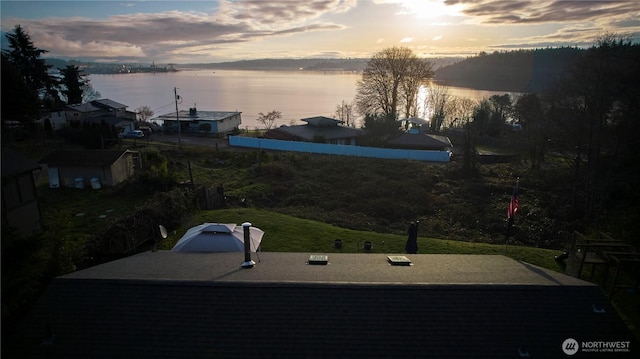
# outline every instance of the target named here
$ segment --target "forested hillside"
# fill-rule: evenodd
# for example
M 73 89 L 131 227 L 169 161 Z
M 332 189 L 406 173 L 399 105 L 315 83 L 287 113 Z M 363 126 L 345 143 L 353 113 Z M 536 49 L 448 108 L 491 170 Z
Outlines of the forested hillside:
M 363 70 L 370 59 L 365 58 L 327 59 L 315 58 L 308 59 L 265 59 L 245 60 L 219 63 L 197 64 L 190 64 L 180 65 L 177 67 L 191 68 L 214 69 L 245 70 L 277 70 L 284 71 L 297 70 L 320 71 L 348 71 L 359 72 Z M 449 57 L 447 58 L 431 58 L 429 59 L 434 69 L 449 65 L 462 59 Z
M 496 91 L 529 92 L 540 92 L 548 88 L 569 69 L 576 60 L 583 56 L 585 49 L 563 48 L 527 50 L 521 50 L 506 52 L 495 52 L 491 54 L 482 53 L 477 56 L 468 58 L 452 65 L 446 66 L 436 70 L 435 80 L 447 85 L 466 87 Z

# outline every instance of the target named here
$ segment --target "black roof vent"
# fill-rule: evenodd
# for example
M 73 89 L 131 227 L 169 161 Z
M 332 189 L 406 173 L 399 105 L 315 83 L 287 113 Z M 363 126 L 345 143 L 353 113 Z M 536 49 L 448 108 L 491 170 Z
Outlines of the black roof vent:
M 328 263 L 328 256 L 324 255 L 310 255 L 308 262 L 309 265 L 327 265 Z
M 396 266 L 409 266 L 411 265 L 411 261 L 405 256 L 388 256 L 387 259 L 390 264 Z

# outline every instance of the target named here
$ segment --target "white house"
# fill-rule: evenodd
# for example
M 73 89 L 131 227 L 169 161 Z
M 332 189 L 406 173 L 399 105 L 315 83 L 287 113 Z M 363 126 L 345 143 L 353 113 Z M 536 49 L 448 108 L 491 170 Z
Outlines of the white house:
M 173 112 L 156 117 L 151 121 L 163 121 L 165 130 L 169 132 L 178 132 L 177 124 L 179 120 L 181 132 L 186 133 L 225 134 L 232 131 L 240 126 L 241 122 L 241 112 L 209 111 L 199 111 L 195 108 L 190 108 L 188 111 L 182 110 L 177 113 Z

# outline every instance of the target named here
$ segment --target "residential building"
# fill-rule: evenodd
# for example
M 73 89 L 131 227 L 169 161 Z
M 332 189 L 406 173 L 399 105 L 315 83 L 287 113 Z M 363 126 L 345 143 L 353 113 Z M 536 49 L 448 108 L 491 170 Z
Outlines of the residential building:
M 388 139 L 385 143 L 385 147 L 401 149 L 423 150 L 442 151 L 452 151 L 453 146 L 449 138 L 445 136 L 422 133 L 403 133 Z
M 68 121 L 82 121 L 90 117 L 107 116 L 115 118 L 129 119 L 135 121 L 136 119 L 136 112 L 127 111 L 127 106 L 115 101 L 108 99 L 101 99 L 89 102 L 77 104 L 67 105 L 65 109 Z
M 180 124 L 180 132 L 186 134 L 190 133 L 209 134 L 226 134 L 238 129 L 241 124 L 241 112 L 209 111 L 199 111 L 195 107 L 188 110 L 180 110 L 176 115 L 176 112 L 165 114 L 152 119 L 151 121 L 163 122 L 165 131 L 174 133 L 178 131 L 178 121 Z
M 429 121 L 418 117 L 412 117 L 398 120 L 400 127 L 404 129 L 403 133 L 386 140 L 386 147 L 404 149 L 424 150 L 447 151 L 452 151 L 453 145 L 449 138 L 443 135 L 429 134 Z
M 79 188 L 109 186 L 115 186 L 131 178 L 134 174 L 135 169 L 140 167 L 140 157 L 138 151 L 124 150 L 57 150 L 44 157 L 39 162 L 47 167 L 50 188 L 69 187 Z
M 136 112 L 127 111 L 127 106 L 109 99 L 99 99 L 87 103 L 67 105 L 65 109 L 67 124 L 73 126 L 82 126 L 86 123 L 90 123 L 109 124 L 118 127 L 118 131 L 121 132 L 134 129 L 134 124 L 136 120 Z
M 637 342 L 597 285 L 500 255 L 391 255 L 379 253 L 330 253 L 325 255 L 298 253 L 262 252 L 253 267 L 244 267 L 247 257 L 241 252 L 213 253 L 185 253 L 169 251 L 150 251 L 55 278 L 25 322 L 16 344 L 22 357 L 71 358 L 75 357 L 130 358 L 248 358 L 561 358 L 580 352 L 576 357 L 629 358 L 637 356 Z M 617 347 L 617 351 L 597 350 L 601 341 Z
M 264 134 L 264 138 L 271 139 L 291 141 L 316 142 L 344 145 L 357 145 L 357 139 L 365 134 L 364 130 L 342 125 L 343 121 L 338 120 L 322 116 L 315 116 L 317 117 L 304 118 L 300 120 L 308 123 L 306 125 L 282 126 L 268 131 Z

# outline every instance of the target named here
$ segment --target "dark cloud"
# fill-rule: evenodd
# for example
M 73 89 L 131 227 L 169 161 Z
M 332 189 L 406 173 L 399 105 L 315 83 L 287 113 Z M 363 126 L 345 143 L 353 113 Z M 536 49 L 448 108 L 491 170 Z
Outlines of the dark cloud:
M 522 24 L 556 22 L 596 21 L 603 18 L 637 18 L 640 13 L 640 2 L 625 0 L 608 0 L 604 1 L 590 0 L 569 1 L 565 0 L 520 0 L 516 1 L 510 0 L 445 0 L 446 5 L 453 5 L 460 4 L 464 5 L 463 13 L 468 16 L 480 18 L 482 22 L 490 24 Z
M 99 56 L 105 58 L 142 58 L 152 56 L 156 58 L 169 58 L 181 53 L 201 54 L 204 49 L 215 49 L 217 45 L 240 43 L 271 37 L 285 36 L 314 31 L 330 31 L 345 28 L 340 25 L 318 21 L 319 17 L 328 12 L 345 11 L 356 5 L 355 0 L 278 1 L 247 0 L 238 2 L 222 1 L 217 11 L 211 14 L 190 12 L 169 11 L 155 14 L 139 13 L 112 16 L 105 20 L 96 20 L 84 18 L 53 19 L 49 18 L 35 20 L 21 19 L 7 19 L 11 22 L 22 24 L 30 34 L 34 42 L 49 50 L 51 56 Z
M 279 1 L 248 0 L 244 0 L 233 4 L 231 7 L 222 6 L 224 12 L 236 19 L 245 20 L 249 20 L 253 23 L 260 24 L 275 24 L 297 22 L 315 18 L 327 12 L 345 11 L 356 5 L 354 1 L 335 0 Z

